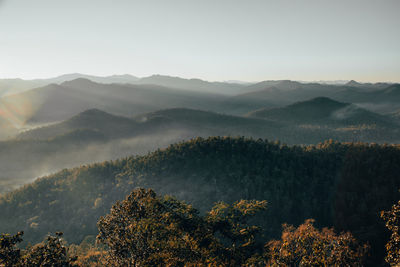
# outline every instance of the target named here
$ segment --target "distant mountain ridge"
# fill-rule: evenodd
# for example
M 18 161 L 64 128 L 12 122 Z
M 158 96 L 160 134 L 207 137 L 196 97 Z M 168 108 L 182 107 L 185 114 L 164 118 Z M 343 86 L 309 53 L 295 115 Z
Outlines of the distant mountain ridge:
M 0 105 L 16 107 L 22 107 L 20 108 L 8 109 L 9 115 L 16 117 L 20 124 L 50 123 L 64 120 L 86 110 L 95 108 L 116 114 L 131 116 L 164 108 L 182 107 L 208 110 L 210 106 L 216 106 L 223 96 L 209 93 L 194 92 L 168 88 L 162 86 L 147 84 L 135 85 L 137 84 L 105 84 L 97 83 L 85 78 L 80 78 L 70 81 L 66 81 L 60 84 L 52 84 L 34 89 L 14 95 L 7 96 L 0 99 Z
M 178 77 L 167 76 L 161 75 L 153 75 L 151 76 L 142 78 L 137 81 L 138 84 L 151 84 L 160 85 L 168 87 L 187 90 L 204 92 L 231 95 L 239 93 L 246 86 L 243 84 L 232 83 L 222 82 L 210 82 L 199 79 L 185 79 Z
M 0 97 L 7 95 L 20 93 L 32 89 L 54 83 L 59 84 L 81 78 L 87 79 L 97 83 L 110 84 L 114 83 L 123 84 L 148 84 L 159 85 L 165 87 L 171 87 L 177 89 L 222 94 L 232 94 L 239 93 L 240 89 L 248 85 L 248 83 L 238 82 L 210 82 L 195 78 L 191 79 L 187 79 L 163 75 L 153 75 L 141 78 L 129 74 L 105 76 L 97 76 L 78 73 L 70 73 L 51 78 L 45 79 L 24 80 L 19 78 L 13 79 L 0 79 Z
M 253 117 L 264 118 L 272 120 L 290 122 L 300 124 L 308 124 L 306 123 L 322 125 L 336 124 L 341 125 L 355 125 L 372 124 L 380 126 L 394 126 L 394 122 L 388 117 L 371 112 L 351 104 L 339 102 L 326 97 L 318 97 L 313 99 L 301 102 L 297 102 L 282 108 L 262 109 L 252 112 L 248 116 Z
M 95 82 L 102 83 L 131 83 L 136 82 L 139 78 L 129 74 L 119 75 L 103 76 L 105 77 L 76 73 L 72 73 L 70 74 L 66 74 L 52 78 L 45 79 L 41 79 L 25 80 L 19 78 L 13 79 L 0 79 L 0 97 L 7 95 L 20 93 L 25 91 L 39 87 L 48 85 L 54 83 L 59 84 L 64 82 L 80 78 L 88 79 Z

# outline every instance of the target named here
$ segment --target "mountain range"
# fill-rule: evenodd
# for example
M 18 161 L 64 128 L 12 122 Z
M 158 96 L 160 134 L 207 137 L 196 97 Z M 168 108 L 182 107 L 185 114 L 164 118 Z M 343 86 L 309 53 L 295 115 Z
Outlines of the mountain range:
M 104 84 L 96 83 L 84 78 L 80 78 L 70 81 L 64 82 L 60 85 L 56 84 L 52 84 L 27 91 L 22 93 L 4 97 L 0 101 L 0 107 L 5 107 L 3 116 L 11 117 L 21 125 L 28 124 L 33 124 L 50 123 L 64 120 L 88 109 L 95 108 L 121 115 L 131 116 L 146 112 L 158 110 L 164 108 L 182 107 L 203 109 L 207 110 L 209 106 L 215 106 L 223 96 L 215 94 L 187 91 L 154 85 L 110 84 Z M 6 107 L 18 107 L 13 109 Z
M 346 142 L 355 141 L 386 143 L 399 143 L 400 84 L 364 84 L 353 81 L 339 85 L 304 83 L 286 80 L 280 81 L 265 81 L 253 84 L 212 83 L 195 79 L 185 79 L 155 75 L 140 79 L 127 75 L 105 77 L 83 76 L 79 74 L 71 74 L 52 79 L 54 83 L 0 98 L 0 143 L 1 191 L 5 192 L 37 177 L 66 167 L 146 153 L 175 142 L 201 136 L 243 136 L 280 141 L 289 144 L 311 144 L 330 139 Z M 20 169 L 20 162 L 24 163 L 24 170 Z M 218 94 L 210 91 L 223 92 Z

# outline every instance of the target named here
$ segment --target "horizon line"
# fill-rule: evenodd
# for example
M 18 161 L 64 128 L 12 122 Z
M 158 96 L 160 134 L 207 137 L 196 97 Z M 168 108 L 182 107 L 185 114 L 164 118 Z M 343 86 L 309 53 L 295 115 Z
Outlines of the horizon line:
M 389 81 L 385 80 L 377 81 L 362 81 L 355 79 L 316 79 L 310 80 L 304 79 L 293 79 L 287 78 L 275 79 L 271 78 L 263 79 L 257 81 L 253 81 L 231 78 L 233 79 L 215 80 L 210 80 L 202 78 L 196 77 L 186 77 L 171 75 L 155 73 L 150 75 L 141 76 L 141 77 L 130 73 L 126 73 L 116 74 L 116 73 L 105 75 L 92 74 L 76 72 L 71 72 L 53 76 L 41 77 L 0 77 L 0 80 L 22 80 L 27 81 L 42 80 L 46 80 L 58 78 L 63 76 L 72 75 L 78 75 L 91 76 L 99 78 L 105 78 L 115 76 L 126 76 L 128 75 L 140 79 L 146 78 L 154 76 L 161 76 L 165 77 L 178 78 L 188 80 L 200 80 L 211 83 L 215 82 L 228 83 L 238 83 L 236 84 L 245 83 L 253 84 L 268 81 L 293 81 L 303 83 L 319 83 L 324 82 L 339 83 L 347 83 L 353 81 L 363 84 L 389 83 L 400 83 L 400 81 Z

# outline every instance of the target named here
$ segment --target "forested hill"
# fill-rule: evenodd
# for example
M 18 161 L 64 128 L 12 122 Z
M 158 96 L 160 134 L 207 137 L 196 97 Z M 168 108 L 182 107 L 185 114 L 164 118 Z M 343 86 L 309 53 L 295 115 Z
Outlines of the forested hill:
M 63 231 L 68 242 L 80 242 L 85 236 L 96 234 L 96 222 L 100 216 L 106 214 L 115 200 L 122 200 L 134 187 L 150 187 L 162 194 L 168 193 L 185 200 L 204 210 L 209 208 L 214 202 L 222 200 L 228 202 L 240 199 L 264 199 L 268 201 L 268 211 L 259 220 L 266 228 L 265 239 L 279 236 L 282 223 L 301 224 L 306 218 L 314 218 L 320 226 L 334 226 L 338 231 L 351 230 L 360 241 L 369 241 L 373 248 L 372 255 L 381 259 L 387 235 L 384 225 L 378 215 L 379 211 L 386 210 L 399 198 L 400 178 L 400 147 L 393 145 L 344 144 L 329 142 L 313 146 L 287 146 L 265 141 L 240 138 L 211 137 L 207 139 L 198 138 L 187 142 L 172 145 L 166 149 L 156 151 L 145 156 L 128 158 L 65 170 L 38 180 L 2 197 L 0 201 L 0 232 L 14 233 L 21 230 L 26 232 L 25 240 L 33 242 L 40 241 L 48 232 Z

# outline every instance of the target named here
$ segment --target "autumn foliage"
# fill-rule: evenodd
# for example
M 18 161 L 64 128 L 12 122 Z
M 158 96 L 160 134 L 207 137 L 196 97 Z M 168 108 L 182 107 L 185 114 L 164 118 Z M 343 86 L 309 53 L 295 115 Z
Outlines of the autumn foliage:
M 380 216 L 385 220 L 386 226 L 391 232 L 391 236 L 389 241 L 386 245 L 387 255 L 385 259 L 387 262 L 393 266 L 400 266 L 400 200 L 399 202 L 391 207 L 393 208 L 389 211 L 383 211 Z
M 284 225 L 282 239 L 278 241 L 271 241 L 266 245 L 268 265 L 273 266 L 362 266 L 362 262 L 368 250 L 368 246 L 364 245 L 360 246 L 353 236 L 349 233 L 336 234 L 333 229 L 324 228 L 320 231 L 314 227 L 314 220 L 309 219 L 297 228 L 289 225 Z

